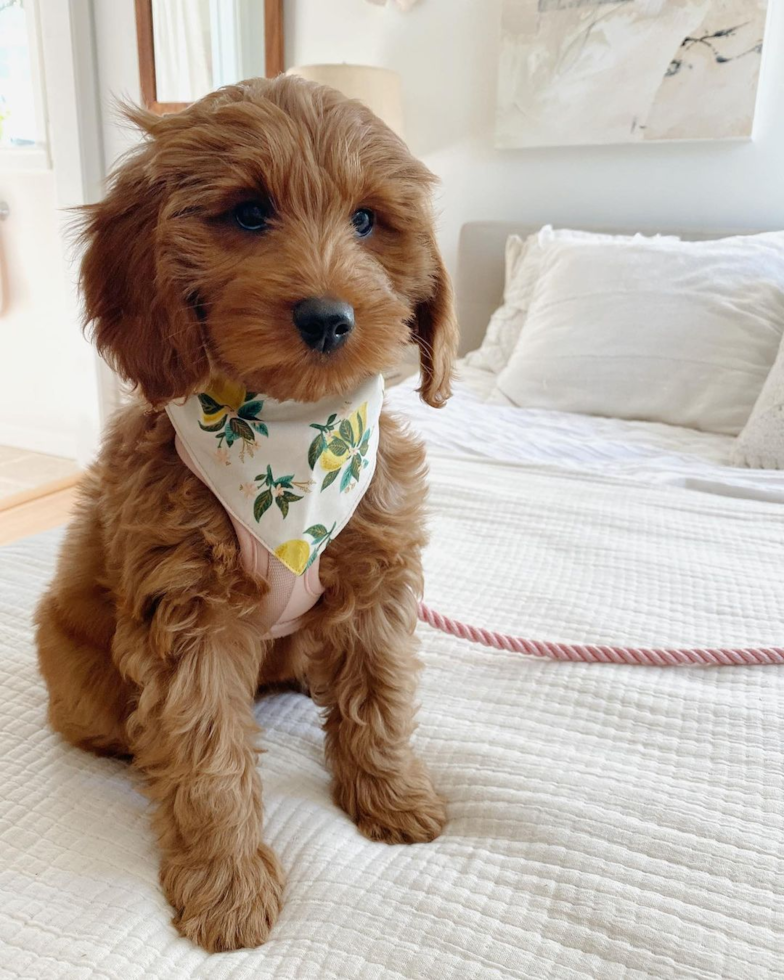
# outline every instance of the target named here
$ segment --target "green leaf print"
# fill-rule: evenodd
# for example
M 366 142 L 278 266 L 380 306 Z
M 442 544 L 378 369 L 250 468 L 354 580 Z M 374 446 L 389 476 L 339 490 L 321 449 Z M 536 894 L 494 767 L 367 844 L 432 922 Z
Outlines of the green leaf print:
M 339 474 L 340 470 L 333 470 L 328 473 L 325 477 L 322 483 L 321 487 L 321 491 L 323 491 L 329 487 L 335 480 Z
M 224 414 L 217 423 L 211 424 L 205 424 L 200 421 L 198 423 L 201 429 L 206 432 L 218 432 L 223 429 L 227 418 Z
M 253 442 L 254 438 L 253 431 L 247 422 L 239 418 L 232 418 L 230 421 L 229 426 L 234 435 L 248 442 Z
M 263 405 L 263 401 L 250 401 L 243 404 L 238 411 L 238 415 L 242 418 L 249 421 L 259 421 L 256 417 L 262 409 Z
M 352 480 L 358 480 L 363 468 L 364 458 L 369 452 L 372 429 L 364 423 L 367 415 L 367 402 L 357 408 L 351 410 L 345 418 L 339 419 L 337 413 L 330 415 L 325 425 L 318 423 L 311 423 L 311 427 L 317 429 L 319 434 L 311 445 L 308 458 L 311 469 L 315 468 L 320 459 L 323 470 L 328 471 L 322 480 L 320 492 L 326 491 L 340 476 L 340 491 L 346 490 L 350 485 Z
M 333 523 L 331 529 L 327 530 L 325 526 L 320 524 L 314 525 L 306 529 L 304 533 L 311 536 L 313 539 L 312 551 L 305 567 L 309 568 L 332 539 L 332 535 L 336 527 L 336 523 Z
M 266 490 L 257 497 L 254 504 L 254 517 L 257 523 L 272 504 L 273 498 L 272 492 L 268 489 Z
M 199 401 L 205 414 L 210 415 L 217 413 L 223 406 L 205 393 L 201 393 L 197 396 Z
M 348 452 L 349 448 L 348 444 L 340 438 L 336 437 L 328 445 L 327 449 L 336 456 L 343 456 Z
M 340 434 L 345 441 L 352 446 L 354 445 L 354 436 L 351 424 L 346 418 L 340 422 L 339 430 Z
M 259 415 L 263 408 L 263 401 L 256 398 L 255 393 L 248 393 L 239 385 L 224 381 L 213 385 L 208 391 L 197 394 L 202 413 L 201 419 L 197 420 L 201 430 L 214 434 L 219 448 L 224 446 L 231 448 L 238 440 L 241 444 L 239 456 L 242 461 L 249 455 L 253 455 L 256 442 L 256 435 L 269 436 L 268 428 Z
M 320 432 L 310 445 L 308 452 L 308 462 L 311 470 L 313 470 L 318 459 L 327 447 L 327 441 L 323 433 L 324 432 Z
M 289 474 L 278 478 L 274 477 L 271 466 L 267 465 L 266 472 L 255 477 L 256 482 L 266 489 L 256 497 L 254 508 L 254 516 L 258 522 L 274 502 L 284 518 L 288 515 L 290 505 L 303 499 L 303 495 L 294 492 L 293 487 L 308 493 L 313 481 L 302 481 L 294 482 L 294 474 Z

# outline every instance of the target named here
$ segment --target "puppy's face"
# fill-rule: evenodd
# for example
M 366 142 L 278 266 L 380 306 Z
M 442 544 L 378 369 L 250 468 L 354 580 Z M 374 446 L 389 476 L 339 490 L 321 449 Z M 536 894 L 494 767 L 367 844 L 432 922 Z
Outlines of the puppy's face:
M 423 373 L 422 396 L 436 406 L 448 398 L 452 359 L 457 339 L 449 282 L 435 244 L 429 198 L 432 176 L 370 111 L 333 91 L 293 78 L 281 77 L 274 81 L 256 80 L 221 90 L 175 116 L 161 118 L 139 113 L 134 118 L 147 131 L 147 141 L 117 172 L 106 200 L 88 210 L 82 278 L 88 317 L 94 324 L 98 349 L 153 402 L 163 402 L 199 389 L 211 373 L 220 372 L 274 398 L 310 401 L 348 390 L 394 363 L 410 340 L 419 343 Z

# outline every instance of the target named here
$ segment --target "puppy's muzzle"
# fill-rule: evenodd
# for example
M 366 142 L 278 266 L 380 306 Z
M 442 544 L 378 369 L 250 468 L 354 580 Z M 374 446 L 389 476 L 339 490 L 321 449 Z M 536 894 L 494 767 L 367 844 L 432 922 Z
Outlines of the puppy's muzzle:
M 351 305 L 341 301 L 320 297 L 315 297 L 300 301 L 293 308 L 293 322 L 308 347 L 323 353 L 330 353 L 343 345 L 354 328 L 354 311 Z

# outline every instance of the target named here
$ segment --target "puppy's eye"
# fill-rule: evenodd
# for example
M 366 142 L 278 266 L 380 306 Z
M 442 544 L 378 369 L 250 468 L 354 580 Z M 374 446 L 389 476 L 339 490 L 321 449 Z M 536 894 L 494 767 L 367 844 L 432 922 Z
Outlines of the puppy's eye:
M 265 230 L 273 212 L 272 203 L 268 200 L 250 200 L 238 204 L 234 209 L 233 214 L 237 225 L 245 231 L 258 232 Z
M 353 213 L 351 220 L 356 236 L 362 238 L 367 237 L 372 232 L 375 222 L 375 215 L 372 210 L 365 208 L 361 208 Z

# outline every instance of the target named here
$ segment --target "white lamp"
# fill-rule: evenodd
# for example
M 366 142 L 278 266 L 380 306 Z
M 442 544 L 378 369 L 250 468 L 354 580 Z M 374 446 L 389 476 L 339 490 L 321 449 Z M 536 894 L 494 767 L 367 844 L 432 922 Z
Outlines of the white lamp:
M 367 106 L 399 136 L 404 139 L 401 81 L 398 73 L 388 69 L 376 67 L 345 64 L 324 64 L 290 68 L 287 73 L 300 76 L 311 81 L 329 86 L 339 91 L 347 97 L 361 101 Z

